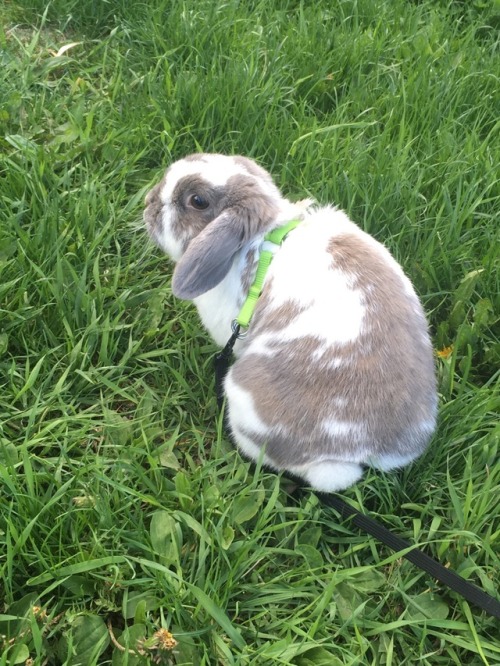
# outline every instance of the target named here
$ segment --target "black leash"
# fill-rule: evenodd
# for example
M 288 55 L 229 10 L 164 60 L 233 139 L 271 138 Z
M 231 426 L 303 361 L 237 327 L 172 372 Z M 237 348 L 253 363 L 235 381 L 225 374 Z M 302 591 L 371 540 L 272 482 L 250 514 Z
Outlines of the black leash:
M 355 525 L 389 547 L 396 552 L 410 549 L 403 556 L 415 565 L 460 595 L 469 602 L 485 611 L 493 617 L 500 618 L 500 602 L 484 591 L 466 580 L 452 570 L 448 569 L 406 540 L 394 534 L 388 529 L 373 519 L 357 510 L 336 495 L 313 491 L 325 505 L 334 509 L 344 518 L 351 518 Z M 214 361 L 216 395 L 219 410 L 223 410 L 224 396 L 224 387 L 223 383 L 232 358 L 232 351 L 240 332 L 240 327 L 236 324 L 233 328 L 233 332 L 224 349 L 215 356 Z
M 232 328 L 233 332 L 223 350 L 216 354 L 214 358 L 215 387 L 218 409 L 222 412 L 224 400 L 224 387 L 223 383 L 229 367 L 232 356 L 232 351 L 240 333 L 240 328 L 239 324 L 234 324 Z
M 326 493 L 316 492 L 317 495 L 324 504 L 335 509 L 344 518 L 352 518 L 354 524 L 396 552 L 412 548 L 402 556 L 424 571 L 459 594 L 469 602 L 480 608 L 496 618 L 500 618 L 500 603 L 493 597 L 463 578 L 455 572 L 445 567 L 406 540 L 394 534 L 390 530 L 345 502 L 340 497 Z

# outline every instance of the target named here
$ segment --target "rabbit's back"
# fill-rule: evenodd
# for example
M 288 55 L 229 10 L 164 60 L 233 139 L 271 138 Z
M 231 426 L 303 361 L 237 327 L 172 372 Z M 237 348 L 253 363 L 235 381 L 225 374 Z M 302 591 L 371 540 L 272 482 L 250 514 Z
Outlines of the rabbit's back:
M 435 427 L 436 397 L 433 356 L 424 313 L 411 284 L 387 250 L 355 225 L 340 211 L 327 207 L 314 212 L 290 235 L 274 258 L 245 343 L 226 381 L 229 419 L 235 438 L 244 441 L 249 453 L 253 444 L 256 452 L 265 444 L 266 460 L 278 468 L 292 469 L 323 460 L 377 464 L 384 469 L 405 464 L 423 451 Z

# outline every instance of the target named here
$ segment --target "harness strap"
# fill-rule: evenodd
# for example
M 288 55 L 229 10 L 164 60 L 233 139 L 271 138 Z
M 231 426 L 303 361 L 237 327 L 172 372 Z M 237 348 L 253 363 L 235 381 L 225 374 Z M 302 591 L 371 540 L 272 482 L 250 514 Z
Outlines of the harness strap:
M 235 321 L 241 328 L 247 328 L 252 317 L 256 304 L 262 292 L 267 271 L 272 261 L 274 255 L 281 245 L 290 231 L 300 224 L 302 220 L 292 220 L 286 224 L 273 230 L 265 235 L 264 240 L 261 246 L 258 264 L 254 280 L 250 288 L 246 299 Z

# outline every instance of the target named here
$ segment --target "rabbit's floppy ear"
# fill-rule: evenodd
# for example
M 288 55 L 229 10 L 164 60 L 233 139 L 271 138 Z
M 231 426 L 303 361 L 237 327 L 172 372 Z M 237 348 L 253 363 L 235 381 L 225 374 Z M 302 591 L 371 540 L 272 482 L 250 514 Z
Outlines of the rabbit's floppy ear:
M 182 299 L 191 300 L 217 286 L 224 278 L 230 270 L 235 253 L 240 249 L 245 241 L 245 226 L 236 210 L 226 210 L 220 216 L 213 221 L 197 236 L 191 240 L 185 252 L 177 264 L 173 274 L 172 289 L 175 296 Z
M 230 270 L 236 253 L 249 241 L 267 229 L 278 213 L 281 196 L 275 186 L 253 176 L 237 174 L 227 180 L 225 197 L 228 203 L 224 210 L 195 237 L 191 240 L 177 265 L 173 275 L 172 288 L 174 295 L 182 299 L 191 300 L 217 286 L 226 276 Z

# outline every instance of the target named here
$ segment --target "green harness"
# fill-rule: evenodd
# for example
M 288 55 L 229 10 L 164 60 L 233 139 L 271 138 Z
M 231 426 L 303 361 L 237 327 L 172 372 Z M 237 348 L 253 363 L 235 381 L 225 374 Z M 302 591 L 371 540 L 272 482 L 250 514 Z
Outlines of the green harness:
M 288 234 L 300 224 L 302 220 L 292 220 L 286 224 L 271 231 L 265 235 L 261 249 L 257 268 L 254 280 L 250 288 L 246 299 L 236 319 L 233 323 L 233 331 L 237 324 L 244 329 L 248 328 L 250 322 L 257 302 L 262 292 L 266 275 L 274 255 L 285 239 Z
M 232 357 L 233 349 L 237 339 L 245 337 L 246 331 L 241 333 L 241 329 L 247 329 L 251 320 L 257 302 L 262 292 L 267 271 L 274 255 L 280 247 L 289 232 L 299 225 L 302 220 L 293 220 L 265 235 L 264 240 L 260 248 L 260 254 L 255 277 L 245 301 L 236 319 L 232 321 L 232 332 L 231 336 L 223 349 L 214 356 L 215 386 L 218 406 L 221 411 L 224 403 L 224 382 Z

